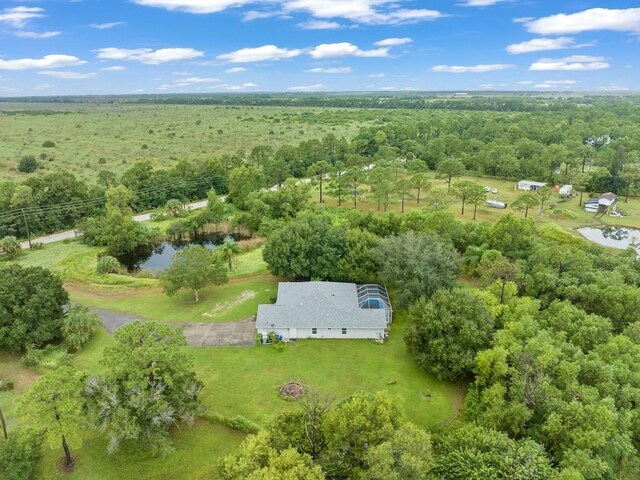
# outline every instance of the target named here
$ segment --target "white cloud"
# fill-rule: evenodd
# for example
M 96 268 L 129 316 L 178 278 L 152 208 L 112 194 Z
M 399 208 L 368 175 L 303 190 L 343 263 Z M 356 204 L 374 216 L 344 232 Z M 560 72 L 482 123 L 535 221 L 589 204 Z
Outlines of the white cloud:
M 59 35 L 63 32 L 59 31 L 40 32 L 36 32 L 24 31 L 20 30 L 20 31 L 13 32 L 13 35 L 20 38 L 39 39 L 45 39 L 54 37 Z
M 327 87 L 323 84 L 319 83 L 317 84 L 302 86 L 294 86 L 289 88 L 288 90 L 296 92 L 311 92 L 322 91 L 327 90 Z
M 520 81 L 516 83 L 519 85 L 531 85 L 535 83 L 532 81 Z
M 206 14 L 219 12 L 231 7 L 239 7 L 254 2 L 251 0 L 133 0 L 135 4 L 146 6 L 163 8 L 169 10 L 183 11 L 196 14 Z
M 242 20 L 246 22 L 256 20 L 271 18 L 277 17 L 280 18 L 292 18 L 279 11 L 249 11 L 244 13 Z
M 559 37 L 555 38 L 538 38 L 523 42 L 509 45 L 505 50 L 510 54 L 520 54 L 541 51 L 556 50 L 572 48 L 579 48 L 587 46 L 593 46 L 595 43 L 579 44 L 575 44 L 575 39 L 568 37 Z
M 344 27 L 340 23 L 332 21 L 317 20 L 307 21 L 308 22 L 299 23 L 298 26 L 303 29 L 314 30 L 324 30 L 339 29 Z
M 438 65 L 434 67 L 430 70 L 434 72 L 455 73 L 483 73 L 487 72 L 504 70 L 516 68 L 515 65 L 509 64 L 478 64 L 480 65 L 468 66 L 460 66 Z
M 533 20 L 526 23 L 526 27 L 529 32 L 545 35 L 554 35 L 578 33 L 589 31 L 609 30 L 614 31 L 640 33 L 640 8 L 616 9 L 598 8 L 594 8 L 571 14 L 558 14 Z
M 374 45 L 382 47 L 390 47 L 402 45 L 410 43 L 413 41 L 412 39 L 407 37 L 401 38 L 389 38 L 379 41 L 375 42 Z
M 118 71 L 122 71 L 126 70 L 126 67 L 122 66 L 109 66 L 111 67 L 107 67 L 100 69 L 103 71 L 111 72 Z
M 573 80 L 549 80 L 543 82 L 539 84 L 534 85 L 535 88 L 544 89 L 557 88 L 561 87 L 565 88 L 569 88 L 575 85 L 580 82 Z
M 234 91 L 238 91 L 243 90 L 249 88 L 254 88 L 258 86 L 258 85 L 254 83 L 248 82 L 249 83 L 244 83 L 240 85 L 226 85 L 223 87 L 227 90 Z
M 504 2 L 509 0 L 467 0 L 463 3 L 460 3 L 461 6 L 476 7 L 481 7 L 492 6 L 496 4 Z
M 263 14 L 270 16 L 278 16 L 283 13 L 304 12 L 317 19 L 325 20 L 341 18 L 355 23 L 374 24 L 402 24 L 433 20 L 444 17 L 443 13 L 435 10 L 402 8 L 402 3 L 409 3 L 405 0 L 270 0 L 270 4 L 275 4 L 279 9 L 277 13 L 269 12 Z M 251 4 L 261 4 L 265 3 L 258 0 L 133 0 L 136 4 L 198 14 L 216 13 L 231 8 L 241 7 Z M 254 14 L 249 18 L 257 18 Z
M 52 88 L 54 86 L 51 84 L 43 83 L 45 84 L 40 84 L 35 86 L 33 89 L 37 91 L 40 91 Z
M 308 54 L 317 59 L 328 58 L 333 58 L 346 56 L 369 57 L 387 57 L 388 55 L 389 48 L 385 47 L 372 50 L 362 50 L 358 47 L 348 42 L 339 42 L 341 43 L 322 44 L 315 47 Z
M 17 6 L 19 7 L 7 8 L 0 10 L 0 23 L 4 23 L 15 28 L 24 28 L 29 21 L 33 19 L 45 17 L 44 9 L 39 7 L 35 7 Z
M 178 86 L 186 86 L 198 84 L 217 83 L 221 81 L 220 79 L 214 78 L 191 77 L 187 78 L 180 78 L 174 83 Z
M 60 79 L 88 79 L 93 78 L 97 76 L 97 74 L 92 72 L 87 73 L 83 73 L 70 71 L 62 71 L 48 70 L 46 71 L 39 71 L 38 74 Z
M 610 66 L 604 57 L 600 57 L 580 55 L 573 56 L 557 59 L 543 58 L 531 64 L 529 70 L 534 71 L 577 71 L 600 70 L 609 68 Z
M 112 22 L 96 24 L 92 24 L 89 26 L 95 29 L 99 29 L 103 30 L 106 29 L 110 29 L 124 24 L 124 22 L 120 21 L 116 22 Z
M 247 71 L 248 69 L 244 67 L 235 67 L 225 70 L 225 73 L 231 74 L 240 73 Z
M 273 61 L 295 57 L 303 53 L 303 51 L 299 49 L 292 49 L 280 48 L 274 45 L 265 45 L 257 48 L 245 48 L 217 56 L 216 59 L 223 61 L 227 61 L 231 63 L 246 63 L 264 61 Z
M 342 18 L 355 23 L 372 24 L 395 24 L 414 23 L 422 21 L 435 20 L 446 16 L 439 11 L 427 9 L 409 9 L 401 8 L 402 2 L 395 0 L 334 0 L 330 1 L 322 0 L 277 0 L 285 11 L 291 12 L 298 11 L 306 12 L 316 18 L 323 19 L 329 19 Z
M 332 68 L 313 68 L 305 71 L 312 73 L 335 74 L 347 74 L 352 72 L 352 69 L 349 67 L 336 67 Z
M 114 60 L 137 61 L 146 64 L 151 64 L 155 65 L 169 62 L 192 59 L 204 56 L 203 52 L 189 48 L 169 48 L 154 50 L 149 48 L 135 49 L 111 48 L 103 48 L 98 50 L 97 58 L 105 60 Z
M 47 55 L 39 59 L 35 59 L 27 58 L 10 60 L 0 59 L 0 70 L 16 70 L 39 69 L 50 69 L 82 65 L 88 62 L 79 59 L 78 57 L 67 55 L 54 54 L 50 55 Z
M 369 77 L 372 78 L 381 78 L 385 77 L 385 74 L 383 73 L 377 73 L 373 74 L 370 74 Z

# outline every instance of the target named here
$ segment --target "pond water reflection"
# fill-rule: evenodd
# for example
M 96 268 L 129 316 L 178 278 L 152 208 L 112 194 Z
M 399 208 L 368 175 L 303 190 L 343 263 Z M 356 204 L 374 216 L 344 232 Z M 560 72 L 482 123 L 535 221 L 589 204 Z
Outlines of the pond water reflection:
M 208 233 L 189 238 L 179 238 L 168 240 L 155 247 L 151 247 L 146 249 L 137 251 L 129 255 L 119 258 L 120 262 L 130 271 L 139 270 L 144 270 L 156 272 L 161 272 L 167 269 L 171 264 L 175 253 L 180 250 L 193 245 L 200 245 L 212 250 L 214 250 L 225 241 L 233 242 L 248 238 L 244 235 L 235 233 Z

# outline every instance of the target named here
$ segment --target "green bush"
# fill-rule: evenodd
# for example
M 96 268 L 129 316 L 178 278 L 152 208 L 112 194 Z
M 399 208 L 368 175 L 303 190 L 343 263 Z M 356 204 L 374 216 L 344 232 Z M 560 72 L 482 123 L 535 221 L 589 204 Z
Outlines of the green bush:
M 10 391 L 14 389 L 14 383 L 0 379 L 0 392 L 6 391 Z
M 25 173 L 31 173 L 35 171 L 38 167 L 38 163 L 35 157 L 31 155 L 25 156 L 21 158 L 18 164 L 18 171 Z
M 118 261 L 115 257 L 107 255 L 100 257 L 97 263 L 97 273 L 102 274 L 118 274 L 123 272 L 123 267 Z
M 44 142 L 43 141 L 42 147 L 45 148 L 52 148 L 56 146 L 56 145 L 53 141 L 49 140 L 48 140 Z
M 64 338 L 65 344 L 70 351 L 78 351 L 87 343 L 100 324 L 98 317 L 84 306 L 78 305 L 69 310 L 68 314 L 63 319 L 62 331 Z
M 15 258 L 21 253 L 21 249 L 20 242 L 13 236 L 6 236 L 0 240 L 0 254 L 5 258 L 10 260 Z
M 4 480 L 27 480 L 32 478 L 33 472 L 40 455 L 40 446 L 42 442 L 41 436 L 36 434 L 17 431 L 11 434 L 7 441 L 0 441 L 0 477 Z
M 38 367 L 41 363 L 45 353 L 44 350 L 38 348 L 34 345 L 30 345 L 32 346 L 27 347 L 26 352 L 23 356 L 21 360 L 24 365 L 29 368 L 33 368 Z
M 218 413 L 214 413 L 208 416 L 208 417 L 211 422 L 225 425 L 236 430 L 249 434 L 255 434 L 260 430 L 260 426 L 254 422 L 241 415 L 237 415 L 233 417 L 228 417 Z

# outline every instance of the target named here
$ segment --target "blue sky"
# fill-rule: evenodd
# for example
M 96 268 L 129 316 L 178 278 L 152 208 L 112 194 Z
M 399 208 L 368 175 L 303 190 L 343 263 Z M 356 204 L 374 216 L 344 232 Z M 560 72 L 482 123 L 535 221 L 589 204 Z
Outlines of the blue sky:
M 190 92 L 264 92 L 450 90 L 640 91 L 640 3 L 628 0 L 463 0 L 455 1 L 433 0 L 90 0 L 0 0 L 0 96 Z

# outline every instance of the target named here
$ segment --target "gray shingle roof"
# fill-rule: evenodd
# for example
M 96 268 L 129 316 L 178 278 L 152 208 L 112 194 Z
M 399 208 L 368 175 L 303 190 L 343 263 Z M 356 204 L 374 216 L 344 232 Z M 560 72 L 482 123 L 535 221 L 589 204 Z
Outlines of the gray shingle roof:
M 279 284 L 277 303 L 270 305 L 259 305 L 256 324 L 257 329 L 300 328 L 379 328 L 384 329 L 387 325 L 386 311 L 382 309 L 361 309 L 358 305 L 357 285 L 349 283 L 325 282 L 283 282 Z

